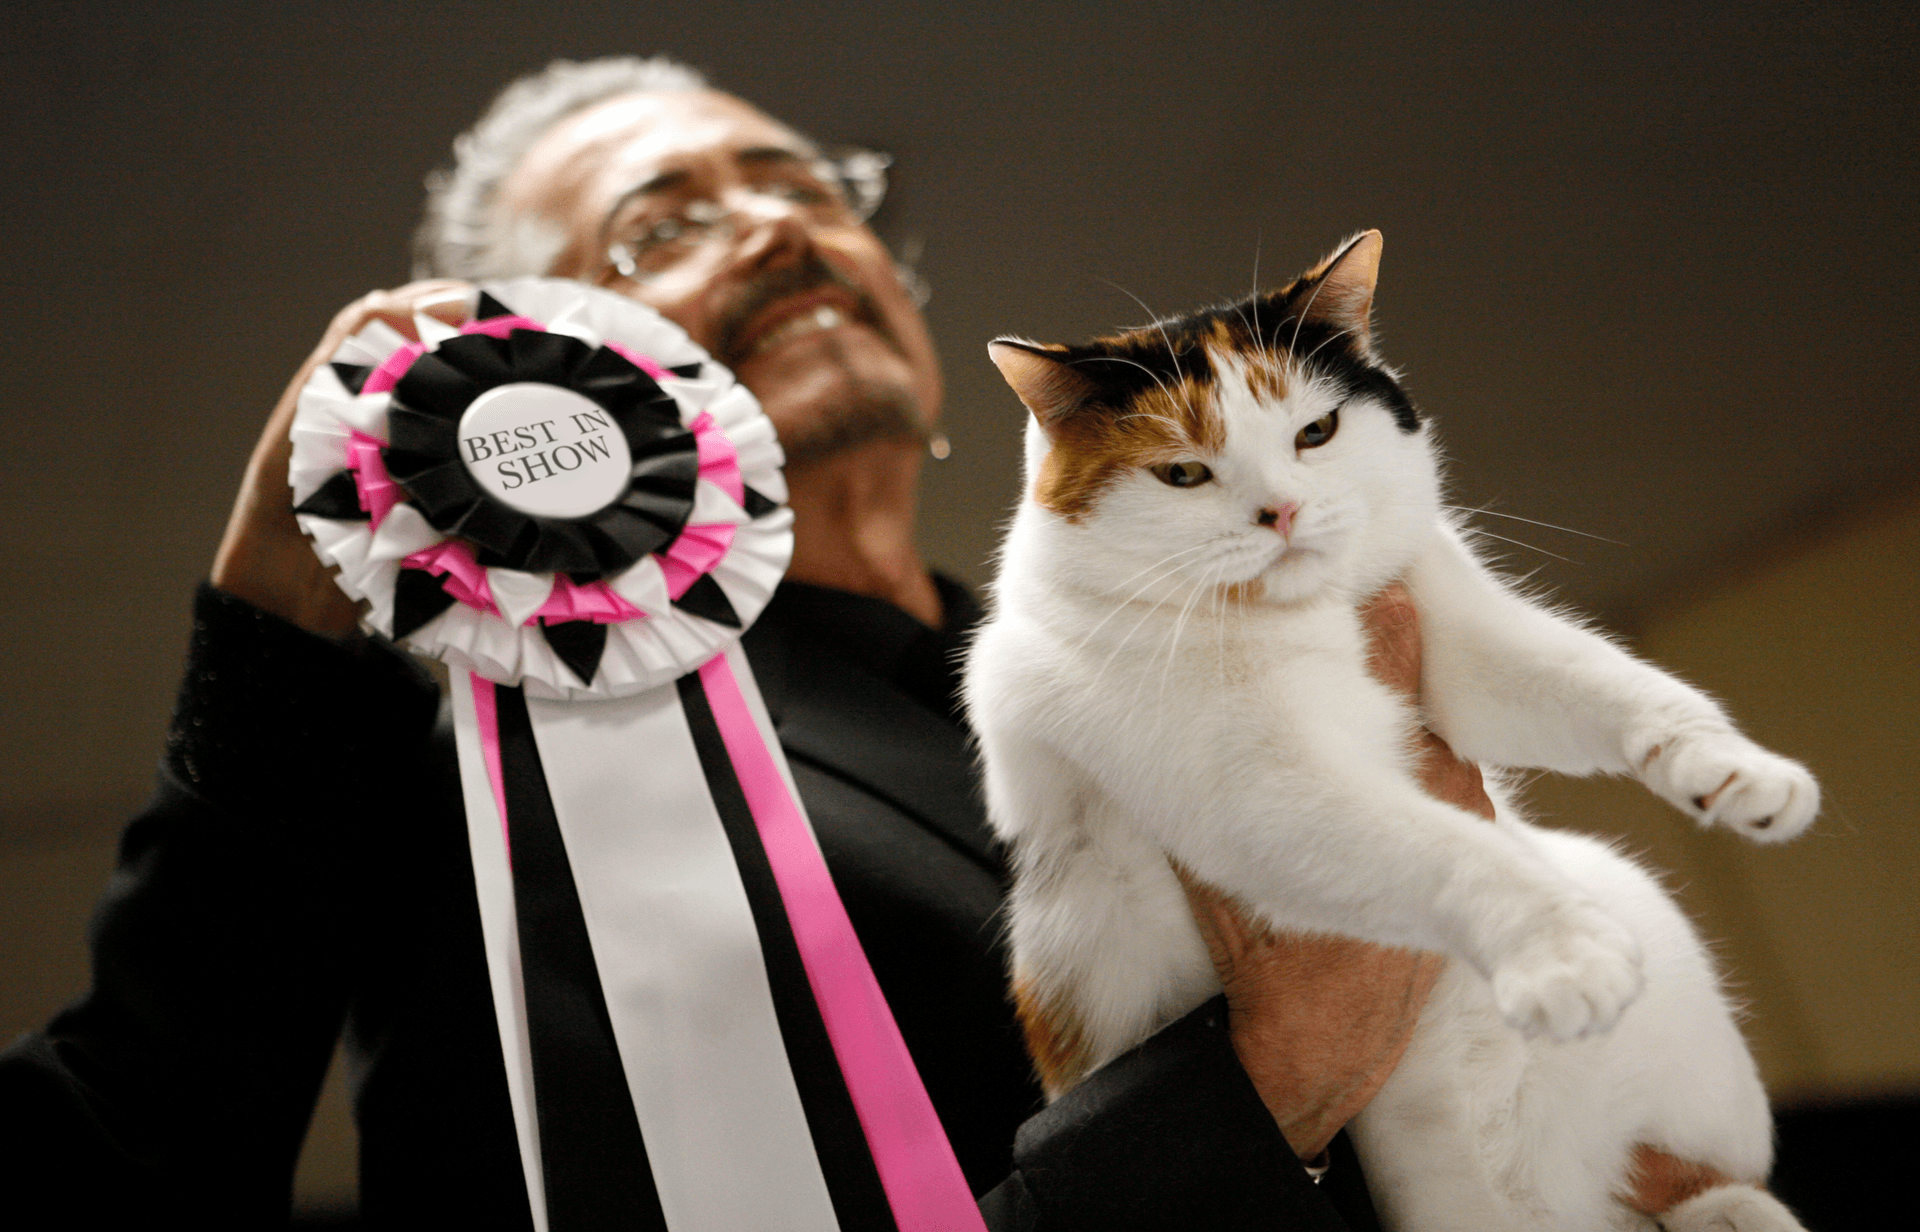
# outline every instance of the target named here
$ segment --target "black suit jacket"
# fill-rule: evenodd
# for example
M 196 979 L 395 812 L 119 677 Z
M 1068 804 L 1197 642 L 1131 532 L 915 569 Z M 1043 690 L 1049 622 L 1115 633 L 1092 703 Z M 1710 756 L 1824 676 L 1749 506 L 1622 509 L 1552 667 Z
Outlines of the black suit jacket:
M 529 1223 L 486 973 L 451 745 L 432 685 L 412 662 L 379 645 L 350 650 L 309 636 L 210 588 L 202 588 L 185 681 L 153 803 L 131 824 L 92 930 L 95 981 L 87 997 L 0 1057 L 0 1193 L 44 1204 L 50 1226 L 90 1214 L 139 1219 L 177 1210 L 202 1226 L 268 1226 L 285 1220 L 293 1164 L 333 1043 L 345 1029 L 361 1134 L 362 1216 L 376 1227 L 526 1228 Z M 1232 1055 L 1220 1004 L 1206 1005 L 1043 1112 L 1008 1004 L 998 915 L 1004 869 L 983 817 L 965 731 L 954 705 L 954 656 L 976 612 L 966 593 L 943 582 L 948 628 L 932 631 L 880 601 L 788 583 L 746 637 L 747 650 L 839 890 L 969 1180 L 995 1229 L 1370 1228 L 1373 1216 L 1344 1143 L 1325 1191 L 1307 1182 Z

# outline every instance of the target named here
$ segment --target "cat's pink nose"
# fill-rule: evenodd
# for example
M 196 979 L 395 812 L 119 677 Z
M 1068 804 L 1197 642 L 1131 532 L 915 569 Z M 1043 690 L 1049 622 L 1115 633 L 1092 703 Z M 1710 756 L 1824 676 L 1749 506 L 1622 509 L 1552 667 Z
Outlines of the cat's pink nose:
M 1283 536 L 1289 535 L 1292 521 L 1299 508 L 1297 501 L 1265 506 L 1260 509 L 1256 517 L 1257 524 L 1273 528 Z

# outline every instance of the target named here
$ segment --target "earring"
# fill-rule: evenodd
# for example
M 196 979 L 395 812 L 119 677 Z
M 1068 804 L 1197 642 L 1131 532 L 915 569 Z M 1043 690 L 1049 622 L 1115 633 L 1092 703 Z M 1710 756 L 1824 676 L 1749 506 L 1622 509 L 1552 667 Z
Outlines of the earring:
M 947 434 L 936 432 L 929 437 L 928 444 L 929 452 L 934 459 L 944 461 L 951 455 L 951 444 Z

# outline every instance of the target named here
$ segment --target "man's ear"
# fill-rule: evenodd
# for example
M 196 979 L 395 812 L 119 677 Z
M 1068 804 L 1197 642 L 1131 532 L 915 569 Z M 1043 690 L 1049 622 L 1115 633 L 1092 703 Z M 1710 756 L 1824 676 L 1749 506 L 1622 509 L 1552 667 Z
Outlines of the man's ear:
M 1289 311 L 1305 322 L 1327 325 L 1348 333 L 1364 348 L 1371 344 L 1371 311 L 1384 239 L 1378 230 L 1369 230 L 1351 238 L 1317 267 L 1303 275 L 1285 294 Z
M 1097 392 L 1096 384 L 1071 364 L 1066 347 L 1046 346 L 1004 336 L 988 344 L 989 355 L 1011 387 L 1051 438 L 1060 423 L 1094 397 Z

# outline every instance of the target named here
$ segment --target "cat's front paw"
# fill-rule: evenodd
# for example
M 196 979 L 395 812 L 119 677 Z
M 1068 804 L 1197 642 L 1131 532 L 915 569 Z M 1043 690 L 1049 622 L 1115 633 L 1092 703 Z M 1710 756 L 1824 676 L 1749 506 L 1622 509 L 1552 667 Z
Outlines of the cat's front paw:
M 1733 731 L 1704 734 L 1692 734 L 1657 745 L 1644 757 L 1640 776 L 1651 790 L 1704 825 L 1723 825 L 1759 842 L 1781 842 L 1802 833 L 1819 810 L 1819 785 L 1802 765 L 1759 746 Z
M 1568 906 L 1492 971 L 1492 988 L 1496 1003 L 1507 1023 L 1530 1037 L 1541 1034 L 1562 1041 L 1610 1031 L 1622 1012 L 1640 993 L 1644 982 L 1640 947 L 1631 933 L 1613 917 L 1594 905 Z

